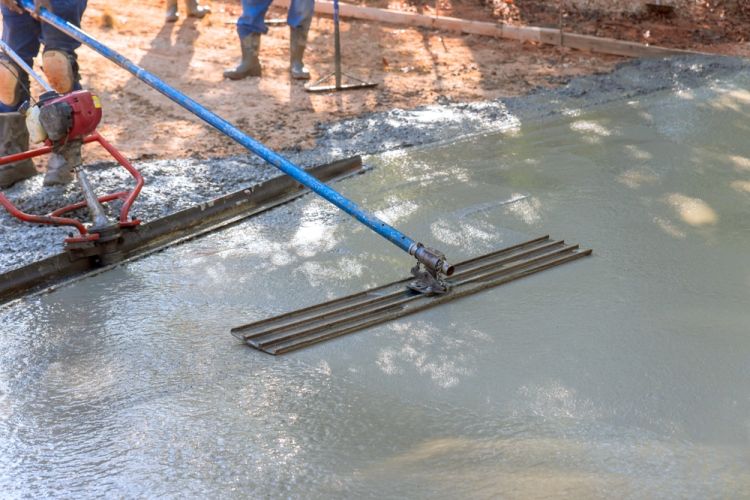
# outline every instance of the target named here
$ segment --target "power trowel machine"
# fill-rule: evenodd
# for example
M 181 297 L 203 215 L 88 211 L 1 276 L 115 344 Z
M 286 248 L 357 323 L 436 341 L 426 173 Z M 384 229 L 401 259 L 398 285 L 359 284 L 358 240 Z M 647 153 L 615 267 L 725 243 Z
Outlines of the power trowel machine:
M 141 175 L 129 161 L 95 130 L 103 117 L 100 99 L 90 91 L 81 90 L 62 95 L 56 92 L 6 44 L 0 41 L 0 48 L 46 90 L 35 103 L 27 102 L 21 108 L 21 113 L 25 115 L 31 143 L 44 143 L 43 147 L 0 158 L 0 166 L 50 154 L 57 148 L 77 141 L 83 144 L 98 143 L 135 179 L 135 186 L 130 189 L 101 196 L 97 195 L 82 165 L 75 166 L 74 173 L 83 195 L 82 201 L 61 208 L 45 215 L 32 215 L 21 210 L 0 191 L 0 204 L 15 218 L 28 223 L 74 227 L 79 234 L 71 233 L 65 241 L 65 249 L 76 257 L 93 257 L 106 263 L 108 255 L 115 253 L 122 232 L 134 228 L 140 224 L 139 220 L 130 218 L 130 210 L 145 183 Z M 108 218 L 103 205 L 116 200 L 122 201 L 118 220 L 112 221 Z M 69 215 L 73 212 L 87 207 L 91 220 L 87 224 Z

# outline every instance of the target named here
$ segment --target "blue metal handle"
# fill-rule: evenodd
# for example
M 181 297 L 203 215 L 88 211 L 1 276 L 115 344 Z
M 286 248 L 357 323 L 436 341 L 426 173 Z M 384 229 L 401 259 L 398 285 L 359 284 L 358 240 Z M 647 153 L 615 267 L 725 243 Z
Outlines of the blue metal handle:
M 434 269 L 433 259 L 422 258 L 424 247 L 348 199 L 318 180 L 290 161 L 244 133 L 233 125 L 184 94 L 173 88 L 152 74 L 90 36 L 77 27 L 67 22 L 46 9 L 42 9 L 38 17 L 74 39 L 88 46 L 103 56 L 115 63 L 229 137 L 353 217 L 397 246 L 412 255 L 429 267 Z M 34 7 L 32 0 L 18 0 L 19 5 L 32 14 Z

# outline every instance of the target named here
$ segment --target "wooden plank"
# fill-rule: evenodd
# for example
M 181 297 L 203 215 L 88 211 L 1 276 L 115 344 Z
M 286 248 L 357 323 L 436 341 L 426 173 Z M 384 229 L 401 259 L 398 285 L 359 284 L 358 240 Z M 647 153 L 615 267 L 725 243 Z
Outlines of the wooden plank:
M 662 57 L 674 55 L 706 55 L 701 52 L 661 47 L 607 38 L 563 32 L 557 29 L 526 26 L 516 26 L 499 23 L 466 20 L 443 16 L 434 16 L 340 3 L 340 15 L 346 18 L 417 27 L 525 41 L 530 41 L 588 51 L 630 57 Z M 315 0 L 315 13 L 333 15 L 333 2 L 329 0 Z M 274 5 L 288 7 L 291 0 L 275 0 Z
M 677 55 L 693 55 L 700 54 L 697 52 L 642 44 L 638 43 L 578 34 L 564 34 L 563 43 L 564 46 L 576 49 L 632 57 L 663 57 Z

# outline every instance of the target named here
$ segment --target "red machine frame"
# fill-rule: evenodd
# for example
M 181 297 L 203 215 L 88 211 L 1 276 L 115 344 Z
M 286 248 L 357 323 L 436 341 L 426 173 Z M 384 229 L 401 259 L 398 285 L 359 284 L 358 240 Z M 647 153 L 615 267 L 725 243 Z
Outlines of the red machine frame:
M 75 227 L 79 233 L 79 237 L 66 238 L 65 243 L 84 243 L 97 241 L 101 236 L 97 233 L 92 233 L 78 220 L 62 216 L 65 214 L 86 207 L 88 203 L 84 201 L 69 205 L 42 216 L 25 213 L 16 207 L 4 194 L 0 191 L 0 204 L 14 217 L 24 222 L 60 226 L 68 226 Z M 135 187 L 128 191 L 122 191 L 97 198 L 100 203 L 106 203 L 119 199 L 124 201 L 121 209 L 118 223 L 120 228 L 130 228 L 140 225 L 140 219 L 129 220 L 129 212 L 144 184 L 144 180 L 141 174 L 128 160 L 97 132 L 94 132 L 83 139 L 83 144 L 98 143 L 124 168 L 128 171 L 136 181 Z M 54 150 L 49 143 L 44 147 L 0 158 L 0 166 L 49 154 Z

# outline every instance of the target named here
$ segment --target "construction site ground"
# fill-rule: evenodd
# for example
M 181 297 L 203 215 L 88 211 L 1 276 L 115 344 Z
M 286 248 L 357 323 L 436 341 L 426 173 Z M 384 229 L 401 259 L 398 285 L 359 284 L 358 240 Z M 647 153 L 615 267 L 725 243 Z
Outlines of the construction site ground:
M 472 102 L 522 95 L 538 87 L 548 88 L 566 83 L 572 77 L 609 71 L 624 58 L 508 40 L 343 19 L 342 34 L 345 71 L 380 83 L 377 89 L 337 94 L 311 95 L 288 76 L 288 28 L 284 25 L 272 27 L 262 40 L 261 57 L 265 77 L 235 82 L 224 80 L 221 73 L 238 62 L 239 48 L 234 24 L 241 10 L 238 1 L 206 0 L 214 12 L 202 21 L 183 16 L 176 24 L 164 24 L 164 1 L 142 0 L 135 2 L 110 2 L 91 0 L 82 26 L 86 31 L 213 110 L 272 148 L 310 148 L 326 124 L 376 111 L 411 108 L 443 101 Z M 130 158 L 141 159 L 227 156 L 244 152 L 241 148 L 97 54 L 85 48 L 79 51 L 84 85 L 97 91 L 104 101 L 105 115 L 101 131 Z M 613 15 L 605 11 L 565 8 L 563 24 L 570 31 L 732 55 L 750 55 L 750 21 L 713 5 L 691 2 L 691 9 L 682 9 L 673 20 L 631 14 Z M 503 21 L 519 25 L 558 26 L 559 20 L 558 2 L 527 1 L 484 3 L 480 0 L 441 1 L 438 14 L 470 19 Z M 316 16 L 312 25 L 306 61 L 315 78 L 332 70 L 333 21 L 330 17 Z M 367 1 L 369 6 L 435 14 L 435 2 L 407 2 Z M 285 9 L 272 7 L 267 19 L 285 18 Z M 94 152 L 88 159 L 102 159 L 104 155 Z

